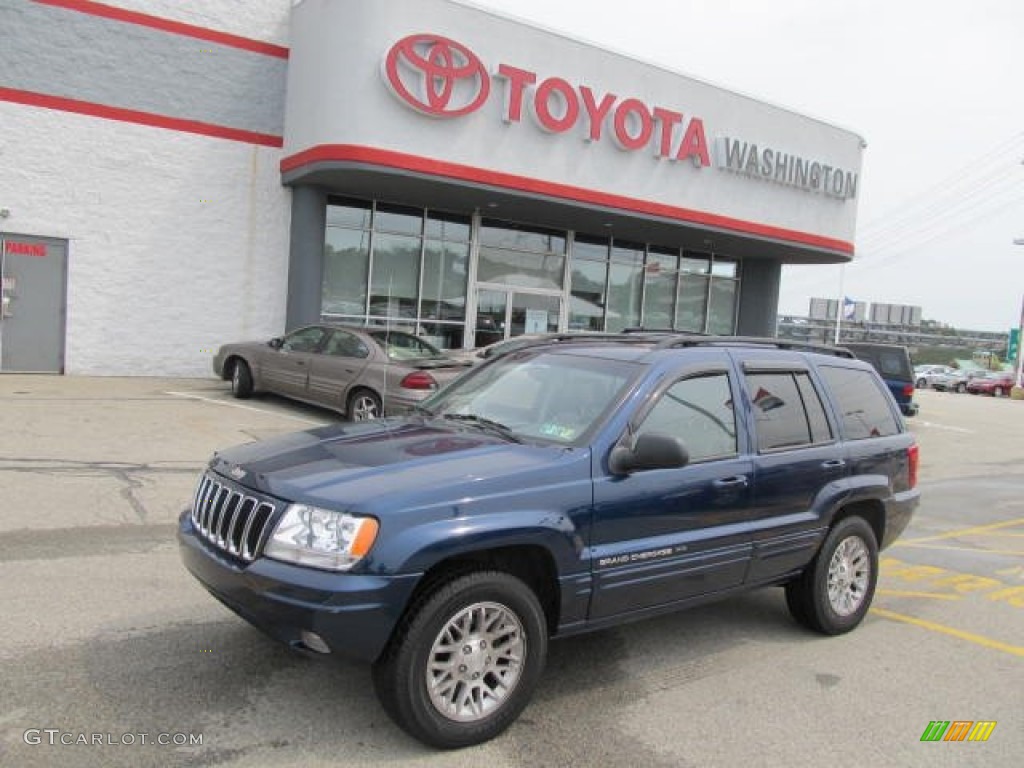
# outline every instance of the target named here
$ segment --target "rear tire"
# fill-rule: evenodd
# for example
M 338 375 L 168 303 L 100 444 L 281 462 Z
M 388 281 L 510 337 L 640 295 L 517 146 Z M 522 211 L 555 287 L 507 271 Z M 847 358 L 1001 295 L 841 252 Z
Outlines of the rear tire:
M 994 397 L 998 398 L 1003 396 L 1004 392 L 1004 390 L 1000 387 L 998 386 L 994 388 L 993 393 Z
M 480 571 L 461 576 L 426 594 L 401 622 L 383 656 L 372 667 L 375 690 L 386 712 L 398 726 L 427 745 L 447 749 L 464 747 L 484 742 L 500 734 L 516 719 L 530 700 L 544 666 L 547 648 L 547 622 L 536 595 L 525 583 L 505 572 Z
M 346 415 L 349 421 L 357 422 L 377 419 L 383 417 L 383 410 L 380 398 L 372 391 L 365 389 L 360 389 L 355 391 L 349 396 L 346 409 Z
M 962 383 L 959 383 L 956 388 L 956 391 L 961 394 L 966 393 L 967 389 L 966 384 Z
M 231 379 L 231 390 L 234 397 L 241 399 L 245 399 L 251 396 L 253 389 L 253 381 L 251 371 L 247 363 L 243 360 L 236 360 L 232 366 Z
M 854 516 L 843 519 L 832 528 L 816 557 L 800 577 L 786 585 L 787 604 L 792 615 L 797 622 L 810 629 L 828 635 L 838 635 L 854 629 L 866 615 L 874 596 L 878 571 L 878 549 L 874 531 L 862 517 Z

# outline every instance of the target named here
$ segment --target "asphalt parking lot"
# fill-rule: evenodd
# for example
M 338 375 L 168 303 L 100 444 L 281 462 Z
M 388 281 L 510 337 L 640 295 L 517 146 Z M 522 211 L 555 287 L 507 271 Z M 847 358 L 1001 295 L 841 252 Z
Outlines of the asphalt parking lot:
M 366 667 L 298 656 L 272 642 L 219 605 L 180 567 L 174 535 L 176 516 L 190 498 L 200 469 L 215 448 L 330 422 L 334 415 L 269 398 L 238 403 L 218 381 L 0 376 L 0 691 L 0 765 L 21 766 L 427 766 L 821 766 L 1019 766 L 1024 747 L 1024 402 L 920 391 L 921 414 L 910 422 L 921 447 L 922 507 L 902 539 L 885 553 L 873 612 L 855 633 L 828 639 L 809 634 L 788 618 L 781 589 L 767 590 L 708 607 L 552 644 L 547 671 L 533 702 L 507 733 L 486 745 L 453 753 L 435 753 L 399 732 L 376 702 Z M 932 721 L 995 722 L 987 741 L 921 742 Z

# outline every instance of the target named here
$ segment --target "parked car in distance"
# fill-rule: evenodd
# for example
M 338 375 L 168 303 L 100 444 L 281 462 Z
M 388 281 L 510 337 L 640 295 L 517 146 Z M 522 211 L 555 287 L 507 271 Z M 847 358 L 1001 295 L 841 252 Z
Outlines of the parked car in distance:
M 337 411 L 353 421 L 362 421 L 400 412 L 423 400 L 467 369 L 469 362 L 453 360 L 426 341 L 410 333 L 385 328 L 320 324 L 300 328 L 284 336 L 265 341 L 235 343 L 221 346 L 213 359 L 213 370 L 221 379 L 230 380 L 232 393 L 239 398 L 247 398 L 256 392 L 268 392 Z
M 905 416 L 912 417 L 918 413 L 919 406 L 913 399 L 916 382 L 908 351 L 905 346 L 863 342 L 849 342 L 841 345 L 857 357 L 869 363 L 879 372 Z
M 922 389 L 932 386 L 937 378 L 949 375 L 955 373 L 957 369 L 944 365 L 924 365 L 914 367 L 915 384 L 917 388 Z
M 974 378 L 984 375 L 985 371 L 965 371 L 961 369 L 952 369 L 949 373 L 936 375 L 931 378 L 931 387 L 938 391 L 942 391 L 963 393 L 967 391 L 967 384 Z
M 782 586 L 792 618 L 815 632 L 833 636 L 855 629 L 870 609 L 878 574 L 878 553 L 901 535 L 917 506 L 918 448 L 878 372 L 846 351 L 778 340 L 704 336 L 625 334 L 537 343 L 473 367 L 406 415 L 356 424 L 335 424 L 222 451 L 212 458 L 179 521 L 178 538 L 184 565 L 214 597 L 272 637 L 307 652 L 347 657 L 371 664 L 374 687 L 385 711 L 398 725 L 430 746 L 460 748 L 491 739 L 510 725 L 527 705 L 543 671 L 549 639 L 597 630 L 769 586 Z M 593 658 L 590 673 L 599 678 L 605 659 Z
M 984 394 L 998 397 L 1009 395 L 1015 383 L 1015 372 L 992 372 L 974 378 L 967 383 L 967 392 L 971 394 Z

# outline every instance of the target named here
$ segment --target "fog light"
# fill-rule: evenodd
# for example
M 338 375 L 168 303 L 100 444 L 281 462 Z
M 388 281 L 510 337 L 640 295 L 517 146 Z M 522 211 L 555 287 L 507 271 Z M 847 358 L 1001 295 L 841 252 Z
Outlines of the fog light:
M 329 654 L 331 650 L 324 640 L 318 634 L 304 630 L 300 634 L 301 642 L 309 649 L 322 654 Z

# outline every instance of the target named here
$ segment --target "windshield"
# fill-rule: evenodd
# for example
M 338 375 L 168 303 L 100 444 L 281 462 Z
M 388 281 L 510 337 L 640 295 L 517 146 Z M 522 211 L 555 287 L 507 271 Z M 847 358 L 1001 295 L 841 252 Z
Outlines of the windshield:
M 400 360 L 432 358 L 443 358 L 444 356 L 439 350 L 428 342 L 416 336 L 405 332 L 382 330 L 366 331 L 370 337 L 382 348 L 391 360 Z
M 482 425 L 505 431 L 510 437 L 570 444 L 577 442 L 603 419 L 604 415 L 618 399 L 638 370 L 637 364 L 617 360 L 599 359 L 577 355 L 525 350 L 503 356 L 474 370 L 424 402 L 422 407 L 429 415 L 466 425 Z

